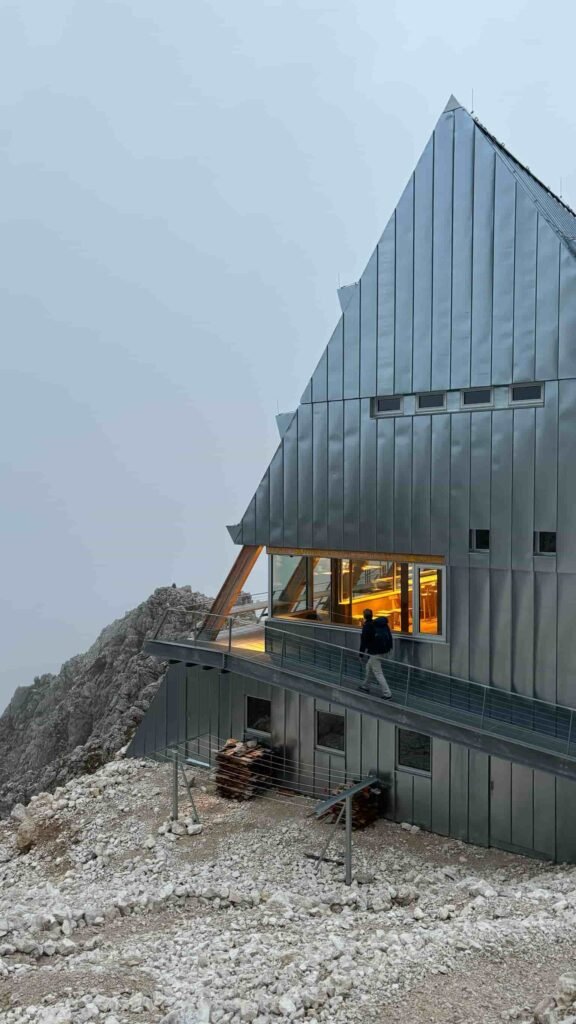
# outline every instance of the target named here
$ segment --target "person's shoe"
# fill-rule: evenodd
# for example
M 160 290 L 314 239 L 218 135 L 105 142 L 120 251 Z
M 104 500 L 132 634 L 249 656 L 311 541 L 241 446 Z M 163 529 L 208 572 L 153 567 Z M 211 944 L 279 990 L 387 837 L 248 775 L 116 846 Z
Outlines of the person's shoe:
M 358 689 L 362 692 L 369 693 L 369 687 L 366 685 L 360 685 Z
M 380 696 L 381 696 L 382 699 L 387 700 L 391 699 L 393 695 L 392 696 L 392 692 L 388 693 L 381 692 Z

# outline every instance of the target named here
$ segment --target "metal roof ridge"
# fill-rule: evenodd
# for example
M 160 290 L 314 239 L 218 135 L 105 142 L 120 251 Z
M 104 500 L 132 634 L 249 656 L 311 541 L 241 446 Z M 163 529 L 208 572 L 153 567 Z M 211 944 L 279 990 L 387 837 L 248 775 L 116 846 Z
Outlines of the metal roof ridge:
M 548 186 L 535 175 L 528 166 L 524 164 L 501 142 L 496 138 L 476 116 L 470 115 L 477 126 L 489 140 L 505 154 L 523 171 L 555 201 L 576 219 L 576 212 L 560 197 Z

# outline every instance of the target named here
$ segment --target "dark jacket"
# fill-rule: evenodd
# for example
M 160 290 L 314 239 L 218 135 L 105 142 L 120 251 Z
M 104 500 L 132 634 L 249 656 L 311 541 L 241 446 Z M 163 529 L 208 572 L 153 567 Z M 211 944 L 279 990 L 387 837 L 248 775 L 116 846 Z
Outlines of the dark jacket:
M 372 655 L 380 653 L 377 642 L 375 628 L 373 619 L 364 620 L 364 624 L 362 628 L 360 646 L 360 652 Z
M 365 620 L 361 633 L 360 652 L 363 653 L 367 652 L 370 655 L 381 655 L 392 649 L 392 640 L 388 625 L 388 620 L 386 616 L 379 616 L 378 621 L 380 628 L 377 632 L 374 619 Z M 382 628 L 385 624 L 385 634 L 383 639 L 382 635 Z M 386 634 L 388 639 L 388 643 L 386 643 Z

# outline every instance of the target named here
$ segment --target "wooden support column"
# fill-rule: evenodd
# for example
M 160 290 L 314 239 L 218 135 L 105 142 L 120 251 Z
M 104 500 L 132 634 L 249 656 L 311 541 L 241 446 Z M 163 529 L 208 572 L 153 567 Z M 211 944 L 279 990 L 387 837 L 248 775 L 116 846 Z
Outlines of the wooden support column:
M 240 593 L 262 550 L 262 546 L 250 545 L 243 545 L 230 571 L 218 593 L 198 635 L 206 640 L 212 640 L 216 638 L 219 632 L 223 627 L 226 617 L 234 606 Z

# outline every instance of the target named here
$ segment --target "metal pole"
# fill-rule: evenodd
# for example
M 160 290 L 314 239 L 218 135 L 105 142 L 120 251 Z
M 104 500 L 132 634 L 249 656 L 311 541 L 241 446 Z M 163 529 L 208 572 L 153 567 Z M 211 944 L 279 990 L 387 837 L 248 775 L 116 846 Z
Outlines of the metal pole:
M 481 729 L 485 728 L 484 727 L 485 708 L 486 704 L 487 690 L 487 686 L 484 690 L 482 709 L 481 725 Z
M 182 773 L 186 787 L 189 799 L 192 809 L 194 819 L 196 823 L 200 823 L 200 819 L 198 813 L 193 797 L 190 784 L 185 771 L 184 765 L 182 763 L 181 767 Z
M 284 665 L 285 653 L 286 637 L 284 636 L 282 637 L 281 654 L 281 665 Z
M 406 685 L 405 702 L 406 707 L 408 704 L 408 699 L 410 682 L 411 672 L 411 666 L 408 666 L 407 681 Z
M 335 833 L 331 829 L 329 837 L 319 857 L 315 872 L 318 873 L 322 863 L 326 855 L 334 834 Z M 343 803 L 337 818 L 334 824 L 334 830 L 339 825 L 345 810 L 345 801 Z
M 228 629 L 228 649 L 229 653 L 231 652 L 232 640 L 232 622 L 233 624 L 232 616 L 229 616 Z
M 351 885 L 352 881 L 352 796 L 346 797 L 346 814 L 345 829 L 346 833 L 345 854 L 345 885 Z
M 339 684 L 341 687 L 342 683 L 343 676 L 344 656 L 344 648 L 342 648 L 341 651 L 340 661 L 339 674 Z
M 178 753 L 177 749 L 173 749 L 173 775 L 172 798 L 172 820 L 174 821 L 178 820 Z
M 570 752 L 571 737 L 572 735 L 573 715 L 575 713 L 571 710 L 570 717 L 570 723 L 569 728 L 567 748 L 566 753 L 569 754 Z

